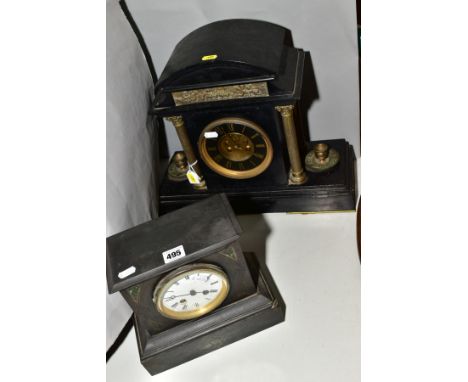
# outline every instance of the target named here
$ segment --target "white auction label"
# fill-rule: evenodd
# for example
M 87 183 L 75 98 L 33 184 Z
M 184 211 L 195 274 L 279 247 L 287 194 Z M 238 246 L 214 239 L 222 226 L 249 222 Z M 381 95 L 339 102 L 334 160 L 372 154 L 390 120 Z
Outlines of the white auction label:
M 208 139 L 215 138 L 219 137 L 218 136 L 218 133 L 215 131 L 209 131 L 204 133 L 204 137 Z
M 169 263 L 178 259 L 182 257 L 185 257 L 185 251 L 183 245 L 181 245 L 166 251 L 162 253 L 163 258 L 165 263 Z
M 135 273 L 136 269 L 134 266 L 132 266 L 123 271 L 118 274 L 118 277 L 121 279 L 125 278 L 134 273 Z

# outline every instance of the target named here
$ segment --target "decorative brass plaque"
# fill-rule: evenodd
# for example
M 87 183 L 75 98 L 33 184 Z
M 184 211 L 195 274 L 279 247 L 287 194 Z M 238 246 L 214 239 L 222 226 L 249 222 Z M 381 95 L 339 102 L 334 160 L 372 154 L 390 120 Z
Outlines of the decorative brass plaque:
M 266 82 L 253 83 L 224 86 L 209 88 L 172 92 L 172 96 L 176 106 L 207 102 L 235 99 L 261 97 L 265 97 L 269 96 L 268 88 Z

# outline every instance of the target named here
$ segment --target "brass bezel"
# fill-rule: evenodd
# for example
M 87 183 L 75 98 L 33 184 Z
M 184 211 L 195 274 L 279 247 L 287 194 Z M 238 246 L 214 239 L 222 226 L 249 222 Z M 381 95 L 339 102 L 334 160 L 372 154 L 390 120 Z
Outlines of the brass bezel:
M 224 301 L 228 294 L 230 289 L 228 275 L 219 267 L 211 264 L 201 263 L 195 263 L 178 268 L 161 279 L 156 286 L 153 293 L 153 302 L 157 311 L 165 317 L 177 320 L 188 320 L 202 316 L 212 311 L 220 305 Z M 210 302 L 204 306 L 198 309 L 185 312 L 177 312 L 170 309 L 163 305 L 162 298 L 172 284 L 179 279 L 189 274 L 197 273 L 203 271 L 208 271 L 218 275 L 221 279 L 221 289 L 219 295 Z
M 269 167 L 273 158 L 273 146 L 266 132 L 257 124 L 249 120 L 237 117 L 224 117 L 216 120 L 208 124 L 201 132 L 198 142 L 198 146 L 201 157 L 207 166 L 215 172 L 223 176 L 234 179 L 245 179 L 252 178 L 261 174 Z M 224 123 L 231 123 L 244 125 L 254 130 L 260 134 L 265 142 L 266 148 L 266 154 L 264 160 L 255 168 L 243 171 L 232 170 L 224 167 L 215 162 L 208 153 L 205 142 L 206 142 L 205 133 Z

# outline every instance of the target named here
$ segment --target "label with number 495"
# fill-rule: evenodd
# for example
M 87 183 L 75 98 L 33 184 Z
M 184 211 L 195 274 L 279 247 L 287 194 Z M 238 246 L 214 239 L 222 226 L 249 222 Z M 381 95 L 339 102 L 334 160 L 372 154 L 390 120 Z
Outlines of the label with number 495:
M 185 257 L 185 251 L 183 245 L 181 245 L 166 251 L 162 253 L 163 258 L 165 263 L 169 263 L 183 257 Z

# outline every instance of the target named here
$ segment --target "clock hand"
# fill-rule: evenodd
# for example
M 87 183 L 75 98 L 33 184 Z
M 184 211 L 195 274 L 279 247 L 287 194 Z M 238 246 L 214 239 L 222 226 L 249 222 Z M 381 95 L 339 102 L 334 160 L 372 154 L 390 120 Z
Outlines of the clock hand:
M 211 292 L 208 290 L 202 290 L 204 291 L 196 292 L 194 293 L 203 293 L 205 295 Z
M 199 291 L 191 290 L 190 293 L 186 294 L 179 295 L 175 295 L 165 298 L 165 300 L 171 300 L 176 298 L 181 297 L 192 295 L 193 296 L 197 294 L 202 293 L 205 295 L 211 292 L 208 290 Z
M 192 295 L 192 296 L 198 293 L 202 293 L 206 294 L 209 292 L 207 291 L 202 291 L 198 292 L 198 291 L 191 290 L 190 293 L 178 295 L 173 295 L 166 298 L 165 299 L 165 300 L 169 300 L 174 299 L 179 297 L 183 297 Z
M 188 296 L 192 294 L 190 292 L 189 294 L 175 295 L 165 298 L 165 300 L 170 300 L 174 299 L 178 297 Z

